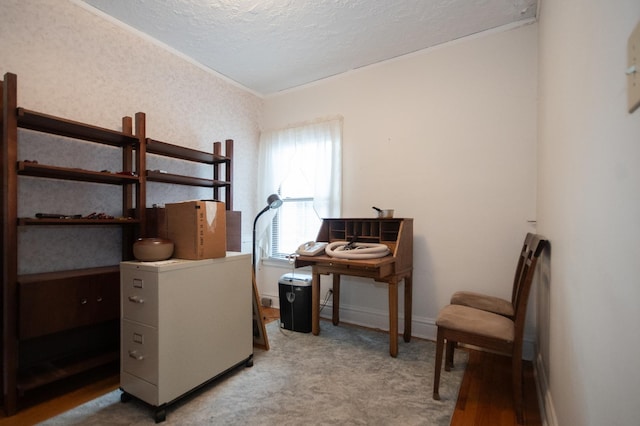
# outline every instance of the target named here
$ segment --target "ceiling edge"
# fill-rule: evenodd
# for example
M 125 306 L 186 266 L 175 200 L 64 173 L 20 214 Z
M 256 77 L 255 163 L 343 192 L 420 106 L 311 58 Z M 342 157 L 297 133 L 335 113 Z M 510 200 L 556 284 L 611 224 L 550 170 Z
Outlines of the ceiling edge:
M 234 86 L 264 100 L 265 95 L 257 92 L 218 72 L 206 66 L 187 55 L 150 36 L 149 35 L 122 22 L 89 4 L 81 0 L 68 0 L 72 3 L 105 20 L 125 30 L 142 39 L 151 43 L 188 62 L 206 72 L 213 75 Z
M 537 18 L 530 18 L 514 22 L 478 32 L 426 48 L 394 57 L 386 60 L 356 68 L 301 85 L 280 91 L 269 94 L 263 95 L 263 99 L 268 99 L 299 90 L 314 86 L 318 84 L 348 75 L 390 63 L 426 53 L 438 49 L 444 48 L 458 43 L 467 41 L 497 33 L 504 32 L 533 24 L 537 22 Z
M 356 68 L 294 87 L 269 94 L 265 94 L 257 92 L 218 72 L 183 53 L 148 35 L 114 18 L 82 0 L 69 0 L 70 2 L 142 39 L 151 43 L 188 62 L 206 72 L 221 79 L 229 84 L 255 96 L 261 99 L 265 99 L 288 93 L 306 88 L 349 74 L 374 67 L 394 61 L 400 60 L 437 49 L 443 48 L 454 44 L 500 32 L 507 31 L 531 24 L 537 22 L 537 18 L 542 0 L 538 0 L 537 5 L 536 17 L 522 20 L 481 31 L 439 44 L 382 61 Z

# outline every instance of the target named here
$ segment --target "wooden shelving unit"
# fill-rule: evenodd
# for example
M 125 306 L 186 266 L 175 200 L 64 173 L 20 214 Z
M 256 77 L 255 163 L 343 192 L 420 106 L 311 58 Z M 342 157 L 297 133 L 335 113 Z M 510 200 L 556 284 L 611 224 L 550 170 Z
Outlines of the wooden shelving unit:
M 117 362 L 119 357 L 119 267 L 94 268 L 38 274 L 18 275 L 18 226 L 117 226 L 123 229 L 123 260 L 130 259 L 130 248 L 145 222 L 145 176 L 141 171 L 145 170 L 145 116 L 142 112 L 135 115 L 135 133 L 133 118 L 123 117 L 121 131 L 107 129 L 17 107 L 17 75 L 6 73 L 2 82 L 2 147 L 0 153 L 2 164 L 2 210 L 3 214 L 2 241 L 3 262 L 2 267 L 2 357 L 3 405 L 8 416 L 17 411 L 19 395 L 58 380 L 107 364 Z M 19 176 L 114 185 L 122 187 L 122 216 L 117 218 L 17 218 Z M 61 136 L 122 149 L 122 172 L 115 173 L 54 166 L 28 161 L 18 161 L 19 128 L 47 134 Z
M 122 231 L 122 260 L 133 259 L 132 247 L 136 238 L 143 236 L 156 236 L 159 209 L 146 209 L 146 181 L 211 188 L 214 199 L 225 201 L 227 212 L 227 238 L 229 251 L 240 251 L 240 211 L 232 211 L 232 168 L 233 140 L 227 140 L 222 155 L 222 143 L 214 142 L 210 153 L 146 138 L 146 118 L 144 113 L 136 113 L 134 117 L 123 117 L 121 130 L 108 129 L 26 109 L 17 105 L 17 75 L 7 72 L 0 86 L 2 141 L 0 153 L 2 194 L 0 242 L 3 254 L 2 270 L 2 400 L 6 415 L 12 415 L 18 410 L 20 396 L 45 385 L 108 364 L 116 364 L 119 360 L 119 344 L 120 288 L 119 265 L 24 275 L 18 275 L 18 228 L 23 227 L 119 227 Z M 38 178 L 118 186 L 122 189 L 121 215 L 117 217 L 18 217 L 18 184 L 21 177 Z M 122 160 L 121 171 L 93 170 L 44 164 L 31 160 L 18 160 L 19 128 L 88 142 L 121 150 Z M 211 166 L 211 176 L 205 178 L 164 173 L 158 170 L 146 170 L 147 153 Z

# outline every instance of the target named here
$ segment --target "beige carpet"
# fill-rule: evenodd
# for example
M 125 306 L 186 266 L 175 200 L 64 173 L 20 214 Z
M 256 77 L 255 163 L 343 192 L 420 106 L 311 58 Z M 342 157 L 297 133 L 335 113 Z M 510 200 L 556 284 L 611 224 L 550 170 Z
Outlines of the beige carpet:
M 465 351 L 456 351 L 456 368 L 450 372 L 443 372 L 440 387 L 441 402 L 431 399 L 435 346 L 433 342 L 416 339 L 407 344 L 400 338 L 399 356 L 394 359 L 388 355 L 388 337 L 386 333 L 341 324 L 338 328 L 323 320 L 319 336 L 279 329 L 278 322 L 270 323 L 267 328 L 271 349 L 267 351 L 256 349 L 253 368 L 240 367 L 196 392 L 168 407 L 165 425 L 421 425 L 449 425 L 454 408 L 467 357 Z M 117 390 L 43 423 L 45 425 L 153 425 L 154 409 L 136 400 L 125 403 L 120 402 L 121 391 Z

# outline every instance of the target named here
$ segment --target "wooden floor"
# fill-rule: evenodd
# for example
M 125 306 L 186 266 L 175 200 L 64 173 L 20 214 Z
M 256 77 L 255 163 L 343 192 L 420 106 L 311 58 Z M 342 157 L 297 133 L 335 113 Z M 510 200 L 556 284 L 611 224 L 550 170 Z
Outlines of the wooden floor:
M 451 426 L 507 426 L 518 425 L 514 409 L 511 381 L 511 361 L 509 357 L 475 350 L 469 350 L 469 360 L 467 364 L 459 392 L 457 404 L 451 422 Z M 531 362 L 526 362 L 524 368 L 524 426 L 541 426 L 542 424 Z M 448 374 L 443 369 L 442 374 Z
M 518 425 L 513 409 L 511 386 L 510 361 L 507 357 L 473 350 L 469 350 L 469 361 L 465 371 L 451 425 L 456 426 L 507 426 Z M 102 374 L 89 385 L 72 387 L 64 394 L 24 408 L 17 414 L 8 418 L 0 413 L 0 426 L 17 426 L 32 425 L 57 415 L 118 388 L 119 380 L 118 374 Z M 525 406 L 524 417 L 526 426 L 538 426 L 542 424 L 539 412 L 531 363 L 525 365 Z M 279 319 L 278 309 L 264 309 L 265 323 Z M 431 397 L 431 389 L 425 389 L 425 397 Z M 441 374 L 447 374 L 444 370 Z

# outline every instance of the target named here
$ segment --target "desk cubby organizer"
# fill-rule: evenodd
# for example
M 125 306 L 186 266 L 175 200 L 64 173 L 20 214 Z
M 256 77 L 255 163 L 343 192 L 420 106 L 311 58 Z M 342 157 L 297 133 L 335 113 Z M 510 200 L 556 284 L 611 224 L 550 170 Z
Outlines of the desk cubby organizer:
M 395 219 L 327 219 L 319 231 L 319 237 L 322 237 L 322 241 L 332 242 L 337 241 L 350 241 L 355 238 L 358 242 L 371 243 L 381 243 L 387 245 L 392 252 L 395 250 L 402 219 Z
M 412 235 L 401 238 L 403 225 L 407 227 L 407 221 L 401 218 L 349 218 L 347 219 L 336 218 L 332 219 L 324 219 L 317 237 L 317 241 L 333 242 L 340 241 L 351 241 L 355 238 L 356 242 L 371 243 L 380 243 L 388 246 L 394 257 L 402 256 L 404 250 L 398 251 L 398 242 L 407 241 L 407 244 L 412 244 Z M 412 234 L 412 229 L 408 229 L 403 233 L 408 234 Z

